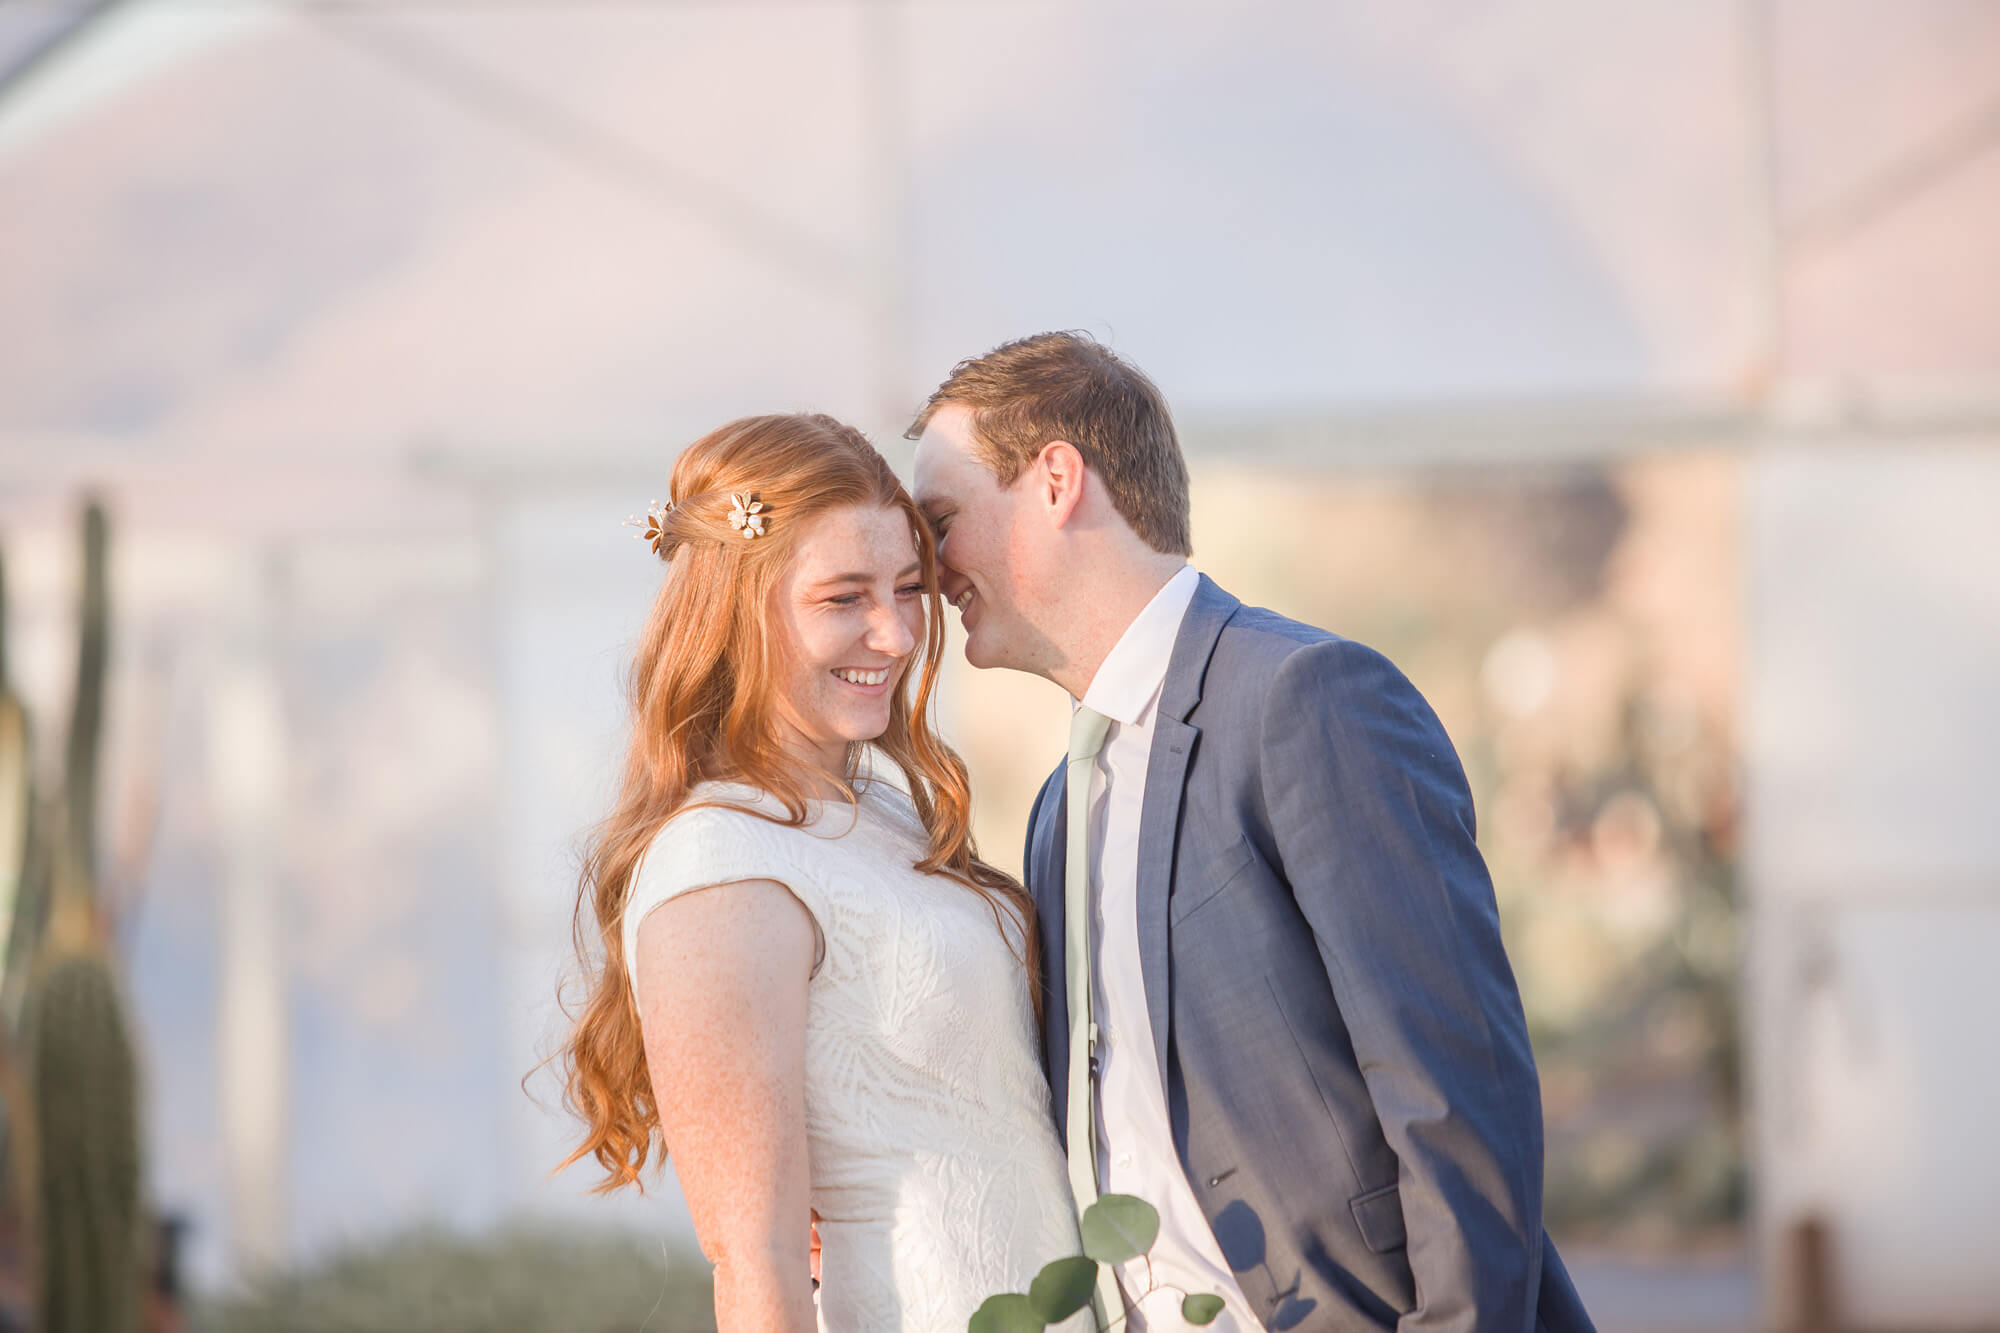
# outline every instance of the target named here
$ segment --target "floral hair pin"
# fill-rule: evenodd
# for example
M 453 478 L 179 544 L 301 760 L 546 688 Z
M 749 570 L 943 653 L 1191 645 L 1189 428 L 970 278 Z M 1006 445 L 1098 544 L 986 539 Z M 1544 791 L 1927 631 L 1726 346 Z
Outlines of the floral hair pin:
M 663 554 L 666 521 L 673 511 L 674 506 L 671 500 L 664 505 L 656 500 L 650 502 L 643 520 L 636 516 L 629 517 L 625 522 L 625 526 L 639 528 L 638 538 L 648 542 L 656 555 Z
M 757 492 L 749 492 L 740 496 L 735 493 L 730 494 L 734 506 L 728 516 L 729 523 L 746 539 L 752 539 L 765 534 L 766 515 L 763 511 L 767 508 L 758 498 Z

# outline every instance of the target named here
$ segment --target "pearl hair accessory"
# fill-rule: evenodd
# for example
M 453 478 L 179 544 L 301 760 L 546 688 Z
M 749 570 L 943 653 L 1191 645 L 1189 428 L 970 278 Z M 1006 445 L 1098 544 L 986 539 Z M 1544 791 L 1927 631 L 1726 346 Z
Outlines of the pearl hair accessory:
M 652 500 L 642 522 L 638 516 L 629 516 L 624 525 L 641 529 L 638 535 L 639 539 L 649 542 L 655 555 L 662 555 L 665 535 L 665 524 L 674 507 L 670 499 L 664 506 L 658 500 Z
M 765 534 L 766 515 L 762 512 L 765 508 L 754 491 L 740 496 L 732 492 L 731 499 L 734 507 L 728 516 L 728 522 L 746 539 L 752 539 Z

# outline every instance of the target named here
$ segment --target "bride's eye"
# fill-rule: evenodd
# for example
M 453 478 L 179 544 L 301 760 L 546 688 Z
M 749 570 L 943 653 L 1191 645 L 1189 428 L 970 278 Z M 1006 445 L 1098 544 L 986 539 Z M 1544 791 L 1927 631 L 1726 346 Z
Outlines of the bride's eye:
M 921 583 L 906 584 L 897 590 L 899 596 L 914 596 L 923 594 L 924 588 Z

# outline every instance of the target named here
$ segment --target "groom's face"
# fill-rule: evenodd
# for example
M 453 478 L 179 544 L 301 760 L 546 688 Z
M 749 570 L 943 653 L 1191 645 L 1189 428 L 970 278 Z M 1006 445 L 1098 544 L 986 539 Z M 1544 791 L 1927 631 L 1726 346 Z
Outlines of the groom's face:
M 966 658 L 973 666 L 1041 670 L 1039 647 L 1047 641 L 1035 625 L 1036 594 L 1048 556 L 1040 528 L 1033 520 L 1031 469 L 1004 488 L 980 458 L 974 436 L 972 410 L 961 404 L 945 404 L 929 419 L 916 450 L 913 496 L 937 534 L 942 592 L 959 613 L 966 636 Z

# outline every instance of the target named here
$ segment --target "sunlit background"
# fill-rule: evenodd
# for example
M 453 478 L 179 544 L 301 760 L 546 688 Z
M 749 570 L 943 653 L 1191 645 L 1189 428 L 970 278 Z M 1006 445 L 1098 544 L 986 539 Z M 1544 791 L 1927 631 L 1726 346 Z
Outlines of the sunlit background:
M 2000 0 L 1310 0 L 1184 4 L 1049 0 L 0 0 L 0 551 L 6 587 L 0 833 L 8 1204 L 0 1221 L 0 1319 L 25 1316 L 39 1226 L 24 1148 L 37 1103 L 21 996 L 64 945 L 47 906 L 59 881 L 97 905 L 136 1046 L 151 1281 L 147 1328 L 696 1329 L 707 1319 L 701 1271 L 671 1174 L 645 1198 L 594 1199 L 587 1172 L 549 1175 L 572 1134 L 541 1058 L 554 1048 L 579 834 L 604 810 L 622 737 L 621 667 L 661 571 L 620 521 L 662 494 L 675 450 L 733 415 L 806 407 L 855 421 L 907 472 L 903 424 L 954 361 L 1030 331 L 1086 328 L 1153 375 L 1173 404 L 1195 469 L 1195 563 L 1236 593 L 1388 651 L 1437 706 L 1467 766 L 1543 1076 L 1548 1220 L 1604 1330 L 2000 1327 L 2000 990 Z M 1063 746 L 1064 698 L 1052 685 L 955 667 L 941 720 L 974 766 L 983 849 L 1015 868 L 1028 801 Z M 106 515 L 109 648 L 100 765 L 70 746 L 85 613 L 82 504 Z M 338 1322 L 343 1285 L 416 1295 L 378 1324 Z M 59 811 L 95 772 L 91 837 L 67 837 Z M 22 717 L 36 797 L 21 795 Z

